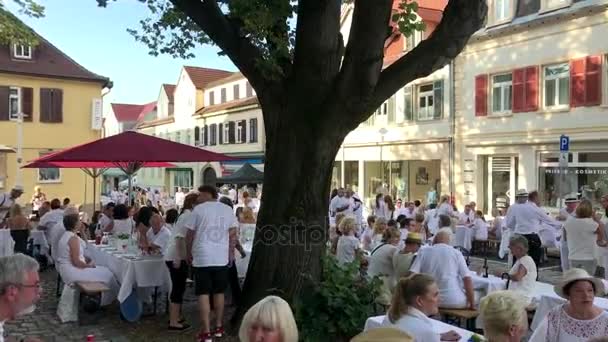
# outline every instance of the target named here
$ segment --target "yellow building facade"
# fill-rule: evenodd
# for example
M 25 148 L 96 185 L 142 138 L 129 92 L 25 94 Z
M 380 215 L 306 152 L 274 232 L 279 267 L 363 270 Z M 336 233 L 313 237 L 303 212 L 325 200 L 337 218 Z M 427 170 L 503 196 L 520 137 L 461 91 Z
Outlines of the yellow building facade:
M 40 186 L 48 199 L 69 197 L 72 204 L 93 204 L 93 180 L 79 169 L 21 169 L 21 165 L 45 155 L 76 145 L 95 140 L 101 137 L 101 129 L 102 93 L 110 84 L 108 79 L 90 72 L 72 60 L 51 44 L 41 38 L 41 44 L 35 47 L 0 46 L 0 192 L 8 192 L 14 186 L 18 184 L 24 187 L 25 192 L 18 202 L 23 205 L 28 204 L 36 186 Z M 18 163 L 18 113 L 23 113 L 21 151 L 22 149 L 22 164 Z

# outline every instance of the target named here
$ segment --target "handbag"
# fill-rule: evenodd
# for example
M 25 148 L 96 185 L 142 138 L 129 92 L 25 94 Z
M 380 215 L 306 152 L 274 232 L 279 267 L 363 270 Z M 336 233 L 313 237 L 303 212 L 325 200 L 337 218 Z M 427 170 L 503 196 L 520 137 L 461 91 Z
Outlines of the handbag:
M 78 321 L 78 305 L 79 291 L 67 284 L 65 284 L 63 288 L 62 294 L 59 303 L 58 302 L 57 314 L 59 318 L 62 323 L 73 322 Z

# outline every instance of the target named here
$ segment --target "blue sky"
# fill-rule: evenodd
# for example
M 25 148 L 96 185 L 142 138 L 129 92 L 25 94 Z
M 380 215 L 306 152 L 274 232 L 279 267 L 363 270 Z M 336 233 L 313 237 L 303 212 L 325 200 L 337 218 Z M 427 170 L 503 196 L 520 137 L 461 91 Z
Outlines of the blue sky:
M 126 32 L 126 28 L 138 28 L 139 20 L 150 15 L 147 7 L 135 0 L 120 0 L 110 3 L 107 8 L 98 8 L 96 0 L 39 0 L 46 8 L 45 17 L 38 19 L 20 17 L 24 21 L 41 35 L 83 66 L 94 72 L 110 78 L 114 83 L 114 88 L 104 101 L 130 103 L 144 103 L 156 100 L 162 83 L 175 83 L 182 64 L 231 70 L 237 70 L 227 57 L 217 55 L 218 49 L 213 46 L 204 46 L 195 50 L 196 57 L 188 60 L 175 59 L 170 56 L 163 55 L 158 57 L 150 56 L 146 46 L 134 40 L 132 36 Z

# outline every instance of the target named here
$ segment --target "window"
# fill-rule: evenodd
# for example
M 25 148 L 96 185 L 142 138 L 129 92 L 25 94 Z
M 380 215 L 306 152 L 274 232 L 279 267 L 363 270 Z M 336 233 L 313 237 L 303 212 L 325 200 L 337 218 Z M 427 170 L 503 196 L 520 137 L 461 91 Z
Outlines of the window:
M 258 142 L 258 122 L 257 118 L 254 118 L 250 119 L 250 129 L 249 127 L 250 132 L 249 137 L 249 141 L 250 143 L 254 143 Z
M 20 88 L 15 87 L 11 87 L 9 91 L 9 107 L 10 119 L 13 120 L 17 120 L 20 112 L 21 110 L 20 92 Z
M 543 0 L 542 3 L 542 10 L 545 11 L 557 9 L 568 6 L 571 4 L 572 0 Z
M 250 83 L 248 81 L 246 84 L 246 97 L 252 97 L 253 95 L 253 89 Z
M 568 107 L 570 99 L 570 67 L 568 63 L 562 63 L 543 67 L 545 68 L 543 73 L 544 77 L 544 108 L 551 109 Z
M 202 135 L 201 130 L 199 126 L 196 126 L 194 129 L 194 145 L 197 146 L 201 145 L 201 137 Z
M 220 103 L 225 103 L 227 99 L 227 93 L 226 88 L 221 88 L 221 96 Z
M 38 182 L 41 183 L 56 183 L 61 182 L 60 171 L 60 169 L 56 168 L 39 168 L 38 171 Z M 46 155 L 50 153 L 41 153 L 39 157 L 42 157 Z
M 494 75 L 492 78 L 492 114 L 502 114 L 511 112 L 512 100 L 512 74 L 510 73 L 508 74 Z
M 13 48 L 14 56 L 15 58 L 22 59 L 32 59 L 32 47 L 28 45 L 14 44 Z
M 422 34 L 424 34 L 420 31 L 412 31 L 410 35 L 406 37 L 405 43 L 406 45 L 404 50 L 409 51 L 416 47 L 422 40 Z
M 210 132 L 209 145 L 213 146 L 217 144 L 217 126 L 216 124 L 212 124 L 209 126 Z
M 215 104 L 215 102 L 214 91 L 210 91 L 209 94 L 209 106 L 211 106 Z
M 378 116 L 384 116 L 388 114 L 388 100 L 387 100 L 376 110 L 375 115 Z
M 201 142 L 203 146 L 207 146 L 208 145 L 209 135 L 209 129 L 208 125 L 204 125 L 202 130 L 201 131 Z
M 236 143 L 245 143 L 246 141 L 246 137 L 245 135 L 245 139 L 243 139 L 243 132 L 246 132 L 245 128 L 246 122 L 245 120 L 242 120 L 237 122 L 236 131 Z
M 233 87 L 233 98 L 234 100 L 238 100 L 240 97 L 240 89 L 239 84 L 235 84 Z
M 185 139 L 184 143 L 188 145 L 191 145 L 192 141 L 191 143 L 191 130 L 185 130 Z
M 223 125 L 223 135 L 224 139 L 223 143 L 226 144 L 228 144 L 230 141 L 230 123 L 227 123 Z
M 181 140 L 181 133 L 180 131 L 176 131 L 175 134 L 175 142 L 179 143 L 183 142 Z
M 413 113 L 413 101 L 412 86 L 406 86 L 404 89 L 404 119 L 407 123 L 407 121 L 412 121 L 414 120 Z
M 431 120 L 433 119 L 434 107 L 434 96 L 433 87 L 432 83 L 427 85 L 419 86 L 418 103 L 418 120 L 422 121 Z
M 494 0 L 493 15 L 494 22 L 497 23 L 503 22 L 509 19 L 511 15 L 511 4 L 512 0 Z

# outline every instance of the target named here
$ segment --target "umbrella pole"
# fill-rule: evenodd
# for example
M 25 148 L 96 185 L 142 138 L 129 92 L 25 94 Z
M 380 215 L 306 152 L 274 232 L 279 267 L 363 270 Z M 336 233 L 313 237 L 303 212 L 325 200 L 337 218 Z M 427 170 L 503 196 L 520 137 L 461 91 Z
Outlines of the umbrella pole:
M 95 213 L 96 207 L 96 185 L 97 177 L 93 177 L 93 213 Z
M 128 201 L 130 204 L 130 206 L 133 206 L 134 204 L 134 199 L 132 199 L 132 175 L 130 172 L 128 175 Z

